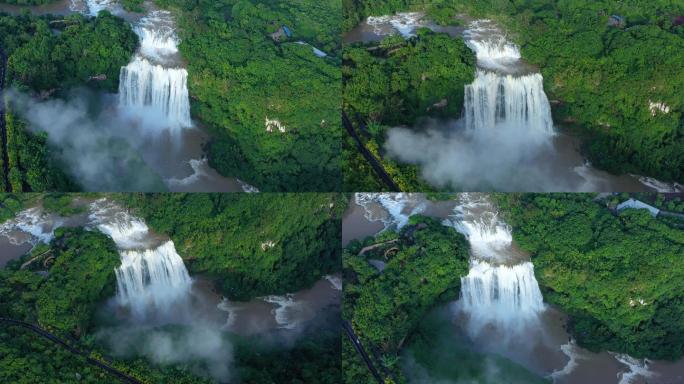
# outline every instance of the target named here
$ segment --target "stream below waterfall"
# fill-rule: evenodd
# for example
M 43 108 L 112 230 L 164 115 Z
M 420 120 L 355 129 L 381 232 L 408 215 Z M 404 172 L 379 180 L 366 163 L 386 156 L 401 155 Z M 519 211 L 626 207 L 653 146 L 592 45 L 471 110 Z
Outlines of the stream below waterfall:
M 552 119 L 550 103 L 543 89 L 543 79 L 538 69 L 523 61 L 518 46 L 508 40 L 506 34 L 489 20 L 472 20 L 462 16 L 458 20 L 467 26 L 440 26 L 429 20 L 420 11 L 368 18 L 344 36 L 344 43 L 377 42 L 392 34 L 399 34 L 405 38 L 415 36 L 416 30 L 423 27 L 464 39 L 477 56 L 477 69 L 474 82 L 464 89 L 465 102 L 463 116 L 456 119 L 423 119 L 414 128 L 396 127 L 388 130 L 385 148 L 389 156 L 401 162 L 419 165 L 424 180 L 441 189 L 548 192 L 561 191 L 596 192 L 607 191 L 622 191 L 629 192 L 652 191 L 672 192 L 681 190 L 681 185 L 664 183 L 649 177 L 634 175 L 613 175 L 593 167 L 581 153 L 579 140 L 557 130 Z
M 178 50 L 179 39 L 176 33 L 174 20 L 170 12 L 158 9 L 149 0 L 144 3 L 146 14 L 139 14 L 125 11 L 115 0 L 66 0 L 43 6 L 24 6 L 0 5 L 0 11 L 18 15 L 25 8 L 38 15 L 44 14 L 65 15 L 77 12 L 92 17 L 102 10 L 107 10 L 129 22 L 140 39 L 138 50 L 129 64 L 121 69 L 119 92 L 114 95 L 108 94 L 77 96 L 56 108 L 76 109 L 81 119 L 72 123 L 84 126 L 81 136 L 92 135 L 94 141 L 117 140 L 126 145 L 125 149 L 92 149 L 92 154 L 99 158 L 89 162 L 108 164 L 93 171 L 93 166 L 73 161 L 69 172 L 86 191 L 103 191 L 146 192 L 167 190 L 177 192 L 255 192 L 256 188 L 236 179 L 225 177 L 209 166 L 205 148 L 211 138 L 198 123 L 191 121 L 186 66 Z M 143 165 L 114 165 L 119 157 L 139 159 Z M 85 114 L 82 110 L 98 112 Z M 60 148 L 62 143 L 51 143 Z
M 83 227 L 92 231 L 98 231 L 110 237 L 117 247 L 122 264 L 115 269 L 117 294 L 100 304 L 96 318 L 95 339 L 114 356 L 123 357 L 145 356 L 153 362 L 161 364 L 200 361 L 209 370 L 200 372 L 202 376 L 209 375 L 223 383 L 230 379 L 233 341 L 253 337 L 278 345 L 293 345 L 301 334 L 317 327 L 338 327 L 329 317 L 340 312 L 342 283 L 340 274 L 324 276 L 311 287 L 297 292 L 257 297 L 245 302 L 228 300 L 217 291 L 212 280 L 201 276 L 191 276 L 169 236 L 153 232 L 142 219 L 133 215 L 119 203 L 108 198 L 92 199 L 76 199 L 75 206 L 80 207 L 83 212 L 66 218 L 46 211 L 40 205 L 23 210 L 15 218 L 0 224 L 0 267 L 26 253 L 39 243 L 49 243 L 58 227 Z M 44 276 L 50 271 L 40 271 Z
M 674 362 L 645 360 L 608 352 L 594 353 L 577 346 L 566 331 L 567 317 L 562 311 L 544 302 L 534 275 L 534 267 L 528 255 L 515 246 L 509 226 L 500 219 L 496 209 L 485 194 L 459 194 L 457 198 L 445 201 L 430 201 L 422 194 L 358 193 L 345 215 L 343 223 L 343 244 L 373 236 L 384 230 L 395 230 L 406 225 L 411 215 L 420 214 L 443 220 L 444 225 L 452 226 L 467 237 L 471 247 L 471 268 L 468 276 L 461 276 L 461 297 L 428 313 L 417 331 L 422 335 L 434 335 L 428 346 L 409 343 L 403 350 L 404 370 L 412 383 L 451 383 L 468 374 L 488 382 L 531 383 L 535 377 L 541 382 L 545 378 L 564 384 L 581 384 L 592 382 L 623 384 L 668 384 L 684 380 L 684 359 Z M 382 271 L 372 259 L 370 264 Z

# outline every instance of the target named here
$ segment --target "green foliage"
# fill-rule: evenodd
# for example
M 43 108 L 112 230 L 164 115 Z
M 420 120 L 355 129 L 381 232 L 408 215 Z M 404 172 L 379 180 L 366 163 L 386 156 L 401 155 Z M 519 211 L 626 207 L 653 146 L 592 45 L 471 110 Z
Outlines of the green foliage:
M 543 379 L 529 371 L 524 367 L 496 354 L 482 354 L 473 350 L 472 344 L 462 335 L 458 334 L 454 326 L 452 308 L 442 306 L 434 310 L 423 319 L 417 329 L 411 336 L 405 351 L 402 355 L 402 363 L 410 382 L 459 382 L 485 384 L 496 384 L 500 383 L 515 384 L 535 384 L 550 383 L 551 379 Z
M 246 384 L 279 383 L 290 384 L 310 383 L 315 384 L 336 384 L 341 382 L 342 373 L 340 363 L 340 356 L 341 342 L 339 328 L 339 308 L 331 310 L 320 319 L 315 321 L 321 324 L 311 325 L 299 339 L 296 345 L 283 347 L 282 345 L 274 346 L 272 342 L 266 340 L 261 336 L 251 337 L 244 340 L 238 340 L 235 346 L 235 359 L 237 370 L 238 382 Z
M 51 191 L 72 191 L 78 189 L 77 185 L 62 171 L 58 162 L 53 159 L 47 146 L 47 137 L 45 133 L 33 134 L 28 130 L 24 121 L 16 117 L 12 111 L 8 109 L 5 115 L 7 137 L 8 167 L 9 173 L 8 177 L 10 184 L 10 192 Z
M 366 128 L 356 129 L 364 133 L 362 138 L 367 148 L 382 162 L 383 166 L 401 190 L 408 191 L 418 190 L 427 191 L 432 189 L 421 180 L 418 167 L 398 163 L 383 156 L 383 145 L 388 127 L 399 125 L 413 125 L 419 117 L 452 117 L 461 115 L 464 95 L 463 87 L 474 79 L 474 56 L 461 39 L 453 39 L 445 34 L 436 34 L 427 29 L 420 29 L 416 38 L 405 40 L 398 36 L 391 36 L 374 46 L 354 45 L 345 49 L 343 65 L 344 109 L 353 120 L 361 120 L 368 123 Z M 346 139 L 343 149 L 344 189 L 358 191 L 378 190 L 379 182 L 359 153 L 355 143 Z
M 343 308 L 343 317 L 351 320 L 353 328 L 367 349 L 379 348 L 386 360 L 397 355 L 405 340 L 426 313 L 438 303 L 457 297 L 460 286 L 460 276 L 467 274 L 468 266 L 468 248 L 465 238 L 451 227 L 442 226 L 436 219 L 413 215 L 409 225 L 398 234 L 389 233 L 381 240 L 371 239 L 367 242 L 397 240 L 359 255 L 360 243 L 352 242 L 345 250 L 343 256 L 345 286 Z M 368 259 L 384 259 L 386 268 L 381 273 L 370 265 Z M 354 367 L 359 362 L 345 361 L 344 365 Z M 356 367 L 350 374 L 356 377 L 360 375 Z M 399 376 L 398 367 L 394 367 L 393 373 Z M 351 359 L 349 352 L 344 355 Z M 345 382 L 353 382 L 347 377 Z M 396 250 L 388 251 L 396 246 Z
M 143 6 L 144 0 L 122 0 L 121 3 L 124 9 L 131 12 L 136 12 L 140 13 L 144 12 L 145 8 Z
M 87 19 L 78 14 L 70 15 L 61 20 L 55 20 L 50 16 L 37 17 L 26 14 L 15 16 L 0 14 L 0 44 L 8 58 L 6 85 L 15 87 L 21 90 L 36 92 L 42 97 L 46 97 L 58 91 L 66 91 L 70 88 L 85 84 L 97 89 L 117 90 L 120 68 L 127 63 L 137 44 L 137 37 L 125 21 L 106 12 L 102 12 L 97 18 Z M 6 103 L 5 123 L 7 134 L 7 167 L 10 192 L 49 191 L 72 191 L 80 188 L 62 171 L 59 163 L 49 151 L 46 134 L 34 134 L 28 131 L 26 124 L 15 115 Z M 101 81 L 90 80 L 92 76 L 105 75 L 106 79 Z M 58 28 L 60 33 L 54 33 L 52 28 Z
M 19 27 L 25 34 L 11 34 L 7 37 L 3 34 L 0 43 L 8 48 L 8 82 L 20 88 L 28 88 L 35 91 L 51 92 L 57 89 L 67 89 L 74 86 L 85 84 L 95 88 L 113 91 L 117 89 L 120 70 L 129 60 L 137 45 L 139 39 L 124 20 L 104 11 L 95 18 L 87 19 L 79 14 L 72 14 L 50 25 L 51 17 L 19 16 L 0 16 L 0 31 Z M 106 79 L 102 81 L 89 80 L 97 75 L 105 75 Z M 54 34 L 50 27 L 61 28 L 61 33 Z
M 214 279 L 218 288 L 231 298 L 246 299 L 259 295 L 291 292 L 310 286 L 323 275 L 339 270 L 341 245 L 339 235 L 341 231 L 341 217 L 346 207 L 346 202 L 341 195 L 302 193 L 296 194 L 187 194 L 123 195 L 119 196 L 147 221 L 149 226 L 158 232 L 168 234 L 185 260 L 186 265 L 191 272 L 205 274 Z
M 339 191 L 341 177 L 339 162 L 341 141 L 339 52 L 340 48 L 340 6 L 337 0 L 303 0 L 293 1 L 231 0 L 191 2 L 175 0 L 162 0 L 159 4 L 176 10 L 181 53 L 188 62 L 189 90 L 192 97 L 192 114 L 206 125 L 215 138 L 209 149 L 209 164 L 225 175 L 236 177 L 256 186 L 262 191 Z M 284 37 L 276 44 L 271 37 L 283 24 L 292 31 L 292 38 Z M 267 132 L 266 119 L 277 120 L 285 126 L 285 132 Z M 295 43 L 302 40 L 328 53 L 326 58 L 315 57 L 311 46 Z
M 684 258 L 684 231 L 650 215 L 646 210 L 624 210 L 617 216 L 594 200 L 594 195 L 578 194 L 500 195 L 501 207 L 511 211 L 509 222 L 514 228 L 514 238 L 521 247 L 532 254 L 537 277 L 546 301 L 558 305 L 571 315 L 571 331 L 581 345 L 593 350 L 607 350 L 625 352 L 634 356 L 667 359 L 675 359 L 684 355 Z
M 541 3 L 534 1 L 478 0 L 452 6 L 457 10 L 498 19 L 518 35 L 516 40 L 522 47 L 523 58 L 539 66 L 545 78 L 545 88 L 550 98 L 559 100 L 554 111 L 556 120 L 581 126 L 588 152 L 594 164 L 611 172 L 646 174 L 670 181 L 684 181 L 684 72 L 681 64 L 684 60 L 684 26 L 674 26 L 674 17 L 684 15 L 684 4 L 670 0 L 617 2 L 608 0 L 549 0 Z M 608 20 L 611 15 L 619 15 L 627 21 L 623 28 L 610 26 Z M 651 107 L 663 102 L 670 110 L 666 113 Z

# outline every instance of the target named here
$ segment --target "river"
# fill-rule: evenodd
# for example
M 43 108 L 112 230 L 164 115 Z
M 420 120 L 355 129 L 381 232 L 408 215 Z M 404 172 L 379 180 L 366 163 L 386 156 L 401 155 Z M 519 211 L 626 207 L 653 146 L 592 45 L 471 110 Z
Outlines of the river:
M 463 378 L 464 372 L 478 372 L 480 379 L 492 383 L 508 380 L 513 383 L 530 383 L 528 375 L 518 380 L 511 377 L 487 376 L 491 372 L 519 374 L 514 365 L 521 366 L 540 379 L 549 378 L 555 383 L 570 384 L 582 384 L 590 382 L 625 384 L 666 384 L 684 381 L 684 359 L 674 362 L 634 359 L 626 355 L 607 352 L 593 353 L 576 345 L 566 330 L 567 316 L 560 310 L 544 302 L 534 275 L 534 267 L 528 255 L 518 249 L 513 241 L 510 227 L 502 220 L 486 194 L 460 194 L 448 201 L 431 201 L 421 194 L 357 194 L 343 221 L 344 243 L 374 235 L 384 230 L 393 230 L 404 226 L 411 214 L 420 214 L 437 218 L 467 236 L 471 247 L 471 268 L 469 274 L 461 277 L 461 297 L 426 314 L 422 327 L 439 330 L 439 339 L 449 340 L 449 343 L 432 340 L 430 345 L 422 349 L 410 342 L 403 352 L 407 376 L 415 383 L 443 382 L 450 383 Z M 450 361 L 439 362 L 439 356 L 459 358 L 465 366 L 459 372 Z M 434 352 L 425 353 L 425 348 Z M 415 356 L 422 355 L 424 361 Z
M 651 191 L 674 192 L 682 189 L 681 185 L 664 183 L 649 177 L 634 175 L 613 175 L 593 167 L 581 152 L 579 141 L 556 127 L 551 117 L 551 104 L 543 90 L 543 79 L 537 68 L 527 63 L 522 57 L 519 49 L 497 25 L 488 20 L 474 20 L 461 16 L 457 19 L 462 26 L 439 26 L 419 12 L 410 12 L 369 18 L 343 36 L 346 44 L 376 42 L 392 34 L 399 34 L 405 38 L 413 37 L 418 28 L 424 27 L 464 40 L 477 56 L 477 69 L 474 82 L 464 88 L 465 102 L 463 116 L 449 120 L 423 119 L 414 127 L 396 127 L 388 130 L 385 148 L 389 156 L 401 162 L 415 164 L 421 168 L 421 176 L 436 188 L 467 191 L 478 190 L 548 192 L 576 191 L 581 192 L 623 191 L 628 192 Z
M 140 46 L 129 64 L 122 68 L 119 90 L 116 95 L 104 94 L 93 96 L 88 93 L 79 94 L 64 104 L 32 103 L 25 115 L 34 130 L 48 131 L 51 145 L 63 151 L 69 174 L 87 191 L 160 191 L 167 190 L 177 192 L 256 192 L 256 188 L 236 179 L 223 176 L 209 166 L 205 147 L 211 139 L 200 123 L 191 119 L 185 63 L 178 50 L 179 39 L 176 33 L 175 21 L 169 12 L 156 8 L 150 1 L 144 2 L 145 14 L 127 12 L 114 0 L 69 0 L 42 6 L 23 6 L 1 5 L 0 11 L 16 14 L 26 9 L 37 15 L 48 14 L 63 15 L 78 12 L 91 17 L 101 10 L 107 10 L 129 22 L 140 39 Z M 55 121 L 42 121 L 35 116 L 54 114 L 56 110 L 72 112 L 80 118 L 70 122 L 65 129 L 82 137 L 77 143 L 63 137 L 55 126 Z M 126 149 L 96 146 L 92 144 L 115 140 L 126 145 Z M 131 159 L 141 159 L 143 166 L 132 164 Z M 75 130 L 74 124 L 80 126 L 81 130 Z
M 76 199 L 75 205 L 81 208 L 81 213 L 66 217 L 46 212 L 40 205 L 23 210 L 15 218 L 0 224 L 0 252 L 2 265 L 24 254 L 40 243 L 46 243 L 53 239 L 56 228 L 82 226 L 89 230 L 98 231 L 110 237 L 116 246 L 122 263 L 115 269 L 116 281 L 116 294 L 99 305 L 93 337 L 115 357 L 145 356 L 152 362 L 162 364 L 174 363 L 193 364 L 199 360 L 207 368 L 201 375 L 208 375 L 221 382 L 229 381 L 232 370 L 232 349 L 236 338 L 256 337 L 281 348 L 293 345 L 302 334 L 322 326 L 336 329 L 341 305 L 342 282 L 340 274 L 323 276 L 312 286 L 296 292 L 257 297 L 245 302 L 229 300 L 217 291 L 211 278 L 200 276 L 191 276 L 173 242 L 167 235 L 153 232 L 142 219 L 133 215 L 119 203 L 107 198 Z

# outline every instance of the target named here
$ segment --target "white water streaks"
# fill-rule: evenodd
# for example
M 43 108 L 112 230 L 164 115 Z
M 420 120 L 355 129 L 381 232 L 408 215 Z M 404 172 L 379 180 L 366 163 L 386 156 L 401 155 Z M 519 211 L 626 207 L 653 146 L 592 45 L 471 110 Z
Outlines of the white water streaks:
M 421 213 L 425 210 L 425 204 L 419 199 L 419 195 L 407 193 L 356 193 L 355 198 L 356 204 L 364 208 L 366 219 L 370 221 L 382 221 L 386 229 L 400 229 L 407 225 L 409 220 L 410 216 Z
M 476 259 L 502 262 L 509 262 L 513 259 L 518 259 L 506 253 L 511 251 L 512 239 L 511 228 L 499 218 L 499 213 L 484 195 L 463 193 L 460 204 L 454 208 L 454 214 L 451 219 L 445 220 L 445 224 L 453 226 L 456 230 L 465 235 L 471 246 L 471 251 Z
M 141 43 L 140 52 L 143 56 L 161 61 L 167 60 L 169 56 L 177 54 L 179 41 L 175 31 L 175 26 L 169 11 L 155 10 L 139 21 L 134 30 L 139 37 Z
M 34 207 L 19 212 L 16 217 L 1 224 L 0 227 L 0 235 L 8 238 L 11 244 L 16 245 L 27 244 L 35 245 L 39 243 L 49 243 L 54 236 L 54 231 L 63 224 L 63 220 L 55 215 L 44 212 L 42 208 L 38 207 Z
M 117 285 L 117 300 L 119 305 L 130 308 L 135 318 L 142 319 L 147 318 L 149 313 L 170 312 L 176 303 L 180 303 L 187 299 L 192 285 L 192 281 L 185 267 L 181 258 L 176 251 L 173 242 L 168 241 L 155 248 L 136 250 L 120 250 L 121 266 L 116 269 Z
M 445 220 L 444 224 L 453 226 L 466 236 L 471 246 L 470 270 L 467 276 L 461 278 L 461 296 L 455 307 L 468 316 L 467 330 L 471 338 L 475 338 L 487 327 L 493 327 L 498 331 L 511 336 L 521 335 L 525 330 L 535 328 L 540 322 L 539 316 L 545 309 L 542 295 L 535 277 L 533 264 L 528 261 L 521 261 L 519 255 L 512 246 L 512 235 L 510 226 L 499 219 L 497 211 L 484 194 L 461 194 L 461 204 L 454 209 L 455 214 L 452 219 Z
M 637 359 L 625 354 L 610 353 L 615 357 L 615 359 L 629 368 L 629 372 L 619 372 L 617 376 L 619 380 L 618 384 L 632 384 L 639 377 L 648 379 L 654 376 L 654 373 L 649 370 L 650 361 L 647 359 Z
M 384 35 L 388 34 L 399 33 L 402 37 L 407 38 L 414 36 L 417 29 L 425 25 L 424 18 L 424 14 L 419 12 L 408 12 L 406 13 L 398 13 L 394 15 L 374 16 L 368 17 L 366 23 L 369 25 L 374 27 L 374 33 L 378 35 Z M 388 24 L 392 26 L 392 30 L 388 31 L 382 28 Z
M 119 305 L 130 309 L 135 319 L 143 320 L 173 310 L 175 304 L 187 300 L 192 285 L 192 281 L 172 241 L 164 241 L 160 246 L 147 226 L 142 220 L 131 215 L 114 203 L 102 198 L 91 204 L 91 223 L 104 233 L 110 236 L 118 248 L 121 259 L 121 266 L 116 269 L 117 285 L 117 301 Z
M 518 46 L 508 40 L 506 36 L 492 21 L 486 19 L 473 21 L 464 33 L 466 43 L 476 54 L 478 66 L 492 70 L 499 70 L 508 71 L 510 67 L 521 59 L 521 54 Z
M 576 345 L 573 340 L 567 343 L 560 346 L 561 351 L 566 355 L 569 359 L 565 366 L 561 369 L 553 371 L 548 377 L 552 379 L 554 382 L 560 378 L 570 374 L 579 365 L 578 360 L 583 359 L 584 357 L 581 352 L 581 351 Z
M 324 277 L 331 285 L 334 289 L 338 291 L 342 291 L 343 287 L 342 277 L 338 276 L 330 275 L 325 275 Z
M 281 328 L 290 330 L 294 329 L 299 325 L 299 321 L 293 311 L 295 311 L 300 304 L 294 298 L 294 297 L 291 293 L 286 295 L 270 295 L 262 298 L 266 302 L 276 306 L 273 310 L 277 324 Z

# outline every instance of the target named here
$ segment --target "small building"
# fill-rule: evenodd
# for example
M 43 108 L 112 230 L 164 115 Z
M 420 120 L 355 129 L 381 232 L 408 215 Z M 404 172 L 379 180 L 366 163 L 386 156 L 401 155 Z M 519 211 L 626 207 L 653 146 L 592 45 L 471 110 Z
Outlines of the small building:
M 284 36 L 285 37 L 290 38 L 292 37 L 292 33 L 290 29 L 287 26 L 283 25 L 275 32 L 271 34 L 271 38 L 277 43 L 280 43 Z
M 609 26 L 610 26 L 618 28 L 623 28 L 626 26 L 626 22 L 624 18 L 620 16 L 616 15 L 611 15 L 608 22 Z
M 659 209 L 635 199 L 630 199 L 622 203 L 617 206 L 617 211 L 618 213 L 626 209 L 646 209 L 650 212 L 653 217 L 657 217 L 660 212 Z

